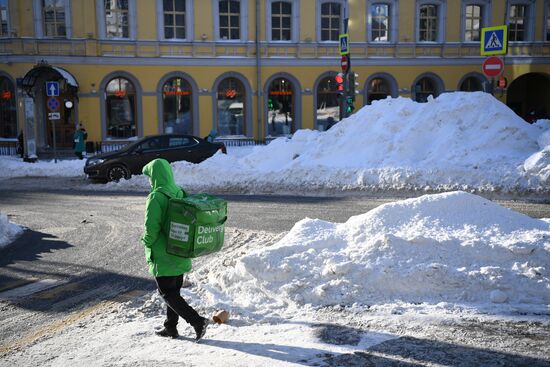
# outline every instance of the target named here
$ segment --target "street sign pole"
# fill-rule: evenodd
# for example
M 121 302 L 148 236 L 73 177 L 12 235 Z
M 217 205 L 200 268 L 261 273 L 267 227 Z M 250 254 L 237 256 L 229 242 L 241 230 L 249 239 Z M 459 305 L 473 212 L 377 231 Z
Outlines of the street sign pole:
M 56 133 L 55 124 L 55 120 L 50 120 L 52 125 L 53 135 L 53 143 L 54 159 L 54 163 L 57 163 L 57 159 L 56 142 Z

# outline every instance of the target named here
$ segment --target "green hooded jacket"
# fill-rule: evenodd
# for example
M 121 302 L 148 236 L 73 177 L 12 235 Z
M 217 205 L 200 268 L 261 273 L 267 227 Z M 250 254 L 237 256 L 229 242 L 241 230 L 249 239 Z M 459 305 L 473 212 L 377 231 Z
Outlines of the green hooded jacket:
M 74 148 L 75 152 L 80 152 L 80 153 L 84 152 L 85 148 L 85 142 L 86 138 L 85 131 L 81 129 L 79 129 L 74 133 L 73 137 L 74 141 Z
M 180 275 L 191 270 L 191 260 L 166 253 L 167 237 L 162 229 L 165 215 L 169 202 L 169 198 L 181 198 L 185 196 L 184 191 L 176 185 L 170 164 L 165 159 L 155 159 L 147 164 L 142 170 L 143 174 L 149 177 L 151 185 L 151 190 L 147 199 L 145 212 L 144 233 L 142 238 L 142 242 L 145 248 L 145 257 L 149 267 L 149 272 L 155 277 Z

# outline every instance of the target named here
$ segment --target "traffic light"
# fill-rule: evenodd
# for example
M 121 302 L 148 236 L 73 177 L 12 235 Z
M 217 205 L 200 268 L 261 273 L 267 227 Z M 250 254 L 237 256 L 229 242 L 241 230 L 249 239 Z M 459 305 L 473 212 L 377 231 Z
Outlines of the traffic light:
M 273 101 L 272 98 L 269 98 L 268 101 L 268 108 L 270 111 L 274 109 Z
M 350 96 L 349 95 L 346 99 L 346 115 L 352 114 L 355 109 L 354 104 L 354 98 Z
M 351 71 L 348 75 L 348 91 L 347 95 L 353 97 L 353 100 L 355 100 L 355 95 L 358 94 L 357 88 L 360 84 L 356 81 L 359 75 Z
M 335 76 L 335 80 L 337 85 L 337 92 L 339 96 L 344 96 L 345 92 L 344 87 L 345 76 L 343 73 L 339 73 Z

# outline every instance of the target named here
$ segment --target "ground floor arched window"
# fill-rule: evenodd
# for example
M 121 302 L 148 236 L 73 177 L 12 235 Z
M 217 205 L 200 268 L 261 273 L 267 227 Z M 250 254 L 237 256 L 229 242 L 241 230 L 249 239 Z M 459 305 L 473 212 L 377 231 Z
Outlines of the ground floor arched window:
M 316 118 L 316 126 L 318 130 L 323 131 L 327 130 L 334 124 L 340 120 L 339 98 L 337 88 L 337 84 L 333 76 L 329 76 L 322 79 L 319 83 L 316 91 L 317 95 Z
M 217 93 L 217 131 L 220 136 L 242 135 L 246 134 L 245 128 L 246 92 L 244 85 L 239 79 L 230 77 L 223 80 L 219 83 Z
M 368 86 L 367 99 L 367 104 L 371 105 L 372 101 L 385 99 L 389 96 L 391 96 L 391 88 L 389 83 L 386 79 L 382 78 L 373 78 L 370 82 Z
M 415 97 L 415 101 L 422 103 L 427 102 L 429 96 L 431 95 L 435 98 L 439 94 L 436 88 L 436 84 L 434 80 L 429 77 L 424 77 L 418 80 L 414 86 Z
M 163 131 L 167 133 L 192 134 L 193 129 L 192 122 L 192 89 L 190 84 L 185 79 L 178 77 L 174 77 L 165 82 L 162 88 L 162 101 Z
M 268 118 L 267 125 L 268 127 L 267 136 L 274 136 L 289 135 L 295 131 L 295 115 L 294 106 L 295 106 L 293 88 L 291 81 L 285 78 L 277 78 L 270 83 L 268 91 Z
M 13 83 L 7 77 L 0 77 L 0 138 L 15 138 L 17 135 L 17 121 L 16 114 L 15 91 Z
M 112 79 L 107 83 L 105 91 L 106 97 L 106 116 L 107 138 L 128 138 L 137 136 L 136 121 L 136 105 L 137 101 L 135 87 L 131 81 L 125 78 L 117 77 Z
M 479 91 L 483 91 L 483 88 L 482 81 L 478 78 L 471 76 L 472 77 L 468 77 L 463 80 L 460 86 L 460 91 L 471 92 Z

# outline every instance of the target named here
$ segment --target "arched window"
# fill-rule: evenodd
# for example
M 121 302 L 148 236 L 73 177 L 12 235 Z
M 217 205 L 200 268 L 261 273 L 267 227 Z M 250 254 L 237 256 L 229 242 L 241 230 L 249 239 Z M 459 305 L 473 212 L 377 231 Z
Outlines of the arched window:
M 117 77 L 108 82 L 105 89 L 106 97 L 106 115 L 107 137 L 114 138 L 128 138 L 137 136 L 136 121 L 136 93 L 135 88 L 132 82 L 125 78 Z
M 339 100 L 337 90 L 337 84 L 333 76 L 330 76 L 322 79 L 319 83 L 316 91 L 317 95 L 316 117 L 317 125 L 317 130 L 324 131 L 331 127 L 332 125 L 340 120 L 340 115 Z
M 192 90 L 191 86 L 185 79 L 178 77 L 174 77 L 165 82 L 162 88 L 162 101 L 163 131 L 166 133 L 192 134 L 193 129 L 192 122 Z
M 482 81 L 479 79 L 475 77 L 471 76 L 472 77 L 468 77 L 461 83 L 460 88 L 461 91 L 470 92 L 478 91 L 482 91 L 483 90 Z
M 277 78 L 271 82 L 268 92 L 268 119 L 267 124 L 268 128 L 266 136 L 278 136 L 292 134 L 295 130 L 295 119 L 293 86 L 290 80 L 283 78 Z
M 368 85 L 367 104 L 371 105 L 372 101 L 384 99 L 391 95 L 391 88 L 389 83 L 386 79 L 382 78 L 373 78 Z
M 414 98 L 416 102 L 422 103 L 427 102 L 428 97 L 431 95 L 435 98 L 439 95 L 435 81 L 429 77 L 424 77 L 419 79 L 414 86 Z
M 15 138 L 17 135 L 17 121 L 16 114 L 15 91 L 13 83 L 7 77 L 0 77 L 0 138 Z
M 218 135 L 222 136 L 235 135 L 246 135 L 245 127 L 246 97 L 246 93 L 244 85 L 239 79 L 230 77 L 225 79 L 219 83 L 217 93 L 217 127 Z

